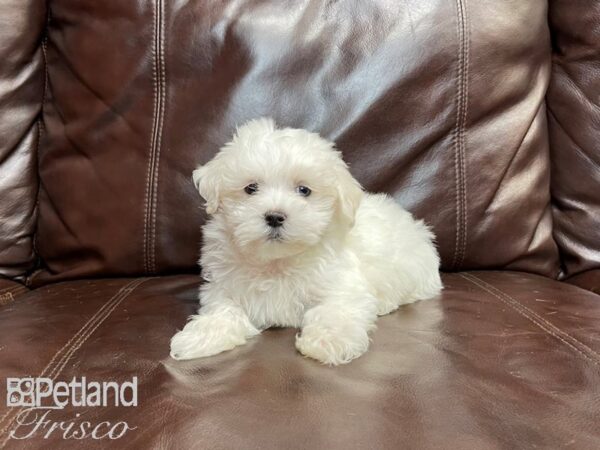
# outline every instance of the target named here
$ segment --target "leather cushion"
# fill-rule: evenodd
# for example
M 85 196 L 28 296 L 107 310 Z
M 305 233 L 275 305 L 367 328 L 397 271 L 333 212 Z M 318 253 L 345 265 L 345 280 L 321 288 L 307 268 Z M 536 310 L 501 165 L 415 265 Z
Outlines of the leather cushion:
M 83 376 L 97 381 L 139 378 L 139 406 L 135 408 L 69 408 L 52 412 L 51 420 L 67 420 L 82 412 L 93 423 L 124 420 L 135 429 L 114 444 L 121 448 L 343 448 L 522 448 L 524 443 L 533 448 L 598 448 L 600 444 L 598 397 L 600 353 L 600 297 L 580 288 L 533 275 L 503 272 L 477 272 L 444 275 L 445 289 L 439 298 L 410 305 L 379 319 L 368 353 L 348 365 L 330 369 L 300 355 L 294 350 L 294 329 L 269 329 L 247 345 L 214 357 L 178 363 L 168 357 L 169 339 L 197 307 L 197 276 L 67 282 L 36 290 L 0 311 L 0 377 L 45 376 L 64 381 Z M 78 448 L 87 441 L 64 441 L 57 435 L 9 443 L 9 448 Z M 6 438 L 6 429 L 12 429 L 18 410 L 8 409 L 2 401 L 0 408 L 0 442 Z
M 600 129 L 600 110 L 598 103 L 600 88 L 600 3 L 581 0 L 551 0 L 550 5 L 550 24 L 553 35 L 553 54 L 552 77 L 548 92 L 548 112 L 551 143 L 554 235 L 560 249 L 563 266 L 561 277 L 566 278 L 586 271 L 600 268 L 600 147 L 598 140 Z
M 50 90 L 44 116 L 47 131 L 40 155 L 39 251 L 46 266 L 31 279 L 34 284 L 75 277 L 195 271 L 203 217 L 201 201 L 190 179 L 195 165 L 206 162 L 231 135 L 236 125 L 261 115 L 272 115 L 280 124 L 308 128 L 336 141 L 355 175 L 368 190 L 387 192 L 434 227 L 445 269 L 504 267 L 557 276 L 558 257 L 552 234 L 549 200 L 549 158 L 544 98 L 551 68 L 546 1 L 410 2 L 366 1 L 252 1 L 204 2 L 51 0 L 52 19 L 49 27 L 48 64 Z
M 39 133 L 39 119 L 44 92 L 45 75 L 42 46 L 44 29 L 46 22 L 46 2 L 37 0 L 5 0 L 0 3 L 0 224 L 0 276 L 24 279 L 27 272 L 33 269 L 35 262 L 33 242 L 36 222 L 35 210 L 38 186 L 36 158 Z

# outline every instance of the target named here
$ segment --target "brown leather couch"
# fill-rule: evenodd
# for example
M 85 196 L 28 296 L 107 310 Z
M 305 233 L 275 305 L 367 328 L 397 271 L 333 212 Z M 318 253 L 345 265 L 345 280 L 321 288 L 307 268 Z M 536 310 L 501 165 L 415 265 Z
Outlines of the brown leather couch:
M 600 3 L 581 0 L 222 0 L 0 0 L 0 377 L 44 377 L 57 381 L 86 376 L 88 380 L 123 381 L 138 377 L 138 407 L 68 407 L 50 412 L 47 426 L 26 439 L 10 439 L 11 430 L 31 431 L 37 413 L 0 402 L 0 448 L 137 448 L 276 449 L 295 448 L 430 449 L 600 448 L 600 213 Z M 293 349 L 294 329 L 271 329 L 244 347 L 207 359 L 177 362 L 169 358 L 169 339 L 197 307 L 198 271 L 196 264 L 204 214 L 190 178 L 193 167 L 210 159 L 239 123 L 261 115 L 272 115 L 280 124 L 313 129 L 335 140 L 366 190 L 390 192 L 400 203 L 433 226 L 443 261 L 445 290 L 439 298 L 408 306 L 379 320 L 369 353 L 348 365 L 332 369 L 303 358 Z M 52 423 L 84 422 L 125 421 L 132 429 L 119 439 L 65 439 L 60 431 L 45 435 Z

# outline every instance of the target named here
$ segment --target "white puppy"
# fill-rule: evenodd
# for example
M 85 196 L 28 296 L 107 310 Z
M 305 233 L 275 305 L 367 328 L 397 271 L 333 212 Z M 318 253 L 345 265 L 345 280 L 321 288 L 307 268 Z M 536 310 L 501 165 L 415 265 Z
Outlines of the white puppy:
M 387 195 L 364 193 L 332 143 L 311 132 L 299 129 L 277 129 L 271 119 L 257 119 L 239 128 L 232 141 L 224 146 L 212 161 L 194 171 L 193 178 L 200 195 L 206 200 L 206 211 L 212 216 L 205 226 L 200 262 L 205 283 L 200 288 L 200 310 L 171 340 L 171 356 L 176 359 L 189 359 L 210 356 L 234 348 L 269 327 L 293 327 L 302 329 L 296 338 L 296 347 L 304 355 L 332 365 L 347 363 L 365 352 L 369 345 L 369 331 L 374 328 L 377 315 L 388 314 L 400 305 L 436 296 L 442 288 L 439 272 L 439 258 L 433 242 L 433 234 L 422 221 L 416 221 Z

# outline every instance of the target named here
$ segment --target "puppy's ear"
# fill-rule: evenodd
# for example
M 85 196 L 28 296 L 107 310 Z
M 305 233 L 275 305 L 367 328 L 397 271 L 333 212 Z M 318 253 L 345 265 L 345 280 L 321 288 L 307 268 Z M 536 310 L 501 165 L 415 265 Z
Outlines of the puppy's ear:
M 351 174 L 346 163 L 342 160 L 341 155 L 339 160 L 334 167 L 335 180 L 338 193 L 338 208 L 344 220 L 351 226 L 353 226 L 357 209 L 363 197 L 363 190 L 359 183 Z
M 193 182 L 200 195 L 203 197 L 206 202 L 206 213 L 213 215 L 217 210 L 219 205 L 220 199 L 221 184 L 220 177 L 213 161 L 212 161 L 203 166 L 198 166 L 196 170 L 193 173 Z

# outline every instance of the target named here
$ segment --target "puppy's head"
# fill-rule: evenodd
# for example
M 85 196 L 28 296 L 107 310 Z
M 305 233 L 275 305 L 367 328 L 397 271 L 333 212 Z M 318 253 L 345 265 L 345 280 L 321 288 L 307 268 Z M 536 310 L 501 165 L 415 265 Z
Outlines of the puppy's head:
M 242 252 L 268 261 L 300 253 L 333 233 L 341 233 L 353 223 L 355 214 L 362 197 L 362 191 L 359 184 L 351 175 L 339 152 L 335 150 L 333 144 L 314 133 L 298 129 L 277 129 L 272 119 L 257 119 L 249 122 L 238 129 L 232 141 L 225 145 L 212 160 L 194 171 L 193 180 L 200 194 L 206 201 L 206 209 L 209 214 L 220 215 L 231 233 L 234 243 Z

